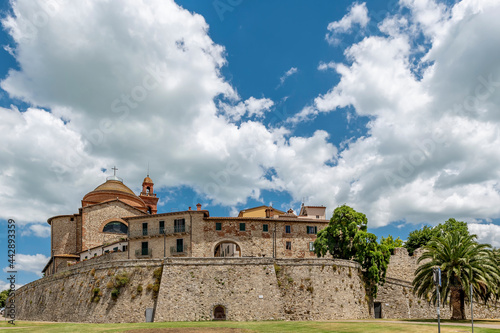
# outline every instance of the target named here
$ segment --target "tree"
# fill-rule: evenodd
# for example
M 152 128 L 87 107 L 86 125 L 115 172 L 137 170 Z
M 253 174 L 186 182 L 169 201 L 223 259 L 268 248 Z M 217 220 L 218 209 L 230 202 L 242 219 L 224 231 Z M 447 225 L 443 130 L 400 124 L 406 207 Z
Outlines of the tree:
M 370 294 L 375 298 L 377 291 L 377 284 L 384 284 L 388 264 L 390 259 L 390 252 L 386 245 L 379 244 L 375 235 L 367 232 L 367 225 L 368 221 L 365 215 L 357 211 L 346 205 L 344 205 L 336 208 L 330 221 L 327 227 L 320 231 L 314 244 L 315 252 L 318 257 L 325 256 L 328 252 L 334 258 L 353 260 L 357 261 L 362 267 L 365 280 Z
M 6 290 L 5 290 L 1 292 L 0 293 L 0 308 L 4 308 L 6 303 L 6 301 L 9 295 L 10 291 L 10 289 Z
M 417 262 L 422 264 L 417 268 L 413 282 L 414 293 L 421 298 L 432 294 L 431 300 L 435 303 L 437 298 L 433 278 L 433 268 L 440 266 L 442 273 L 441 302 L 446 305 L 449 299 L 452 310 L 452 319 L 465 319 L 465 296 L 470 300 L 470 291 L 469 287 L 472 282 L 475 297 L 486 301 L 498 287 L 500 277 L 490 244 L 479 244 L 475 241 L 476 235 L 463 234 L 463 230 L 453 230 L 438 237 L 434 237 L 424 248 L 424 252 Z
M 452 231 L 457 230 L 464 234 L 469 234 L 468 228 L 466 222 L 458 221 L 453 218 L 450 218 L 442 224 L 437 225 L 433 228 L 431 227 L 425 226 L 421 229 L 412 231 L 409 235 L 407 240 L 404 245 L 410 255 L 413 255 L 414 251 L 418 248 L 425 246 L 433 237 L 438 237 L 446 234 Z
M 403 247 L 403 242 L 399 237 L 395 239 L 392 238 L 394 237 L 390 235 L 386 238 L 385 238 L 382 236 L 380 240 L 380 244 L 384 245 L 387 247 L 391 254 L 394 254 L 394 249 L 396 248 Z

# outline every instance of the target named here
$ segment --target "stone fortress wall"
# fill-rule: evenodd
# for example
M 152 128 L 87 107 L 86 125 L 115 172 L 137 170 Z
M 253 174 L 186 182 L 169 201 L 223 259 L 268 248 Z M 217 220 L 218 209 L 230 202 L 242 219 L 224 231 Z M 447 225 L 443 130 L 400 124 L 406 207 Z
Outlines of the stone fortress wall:
M 81 262 L 53 275 L 35 281 L 20 288 L 16 295 L 17 319 L 26 320 L 105 323 L 120 322 L 144 322 L 146 308 L 154 309 L 154 321 L 213 320 L 215 306 L 224 308 L 227 320 L 324 320 L 373 318 L 373 300 L 365 296 L 364 286 L 359 265 L 351 261 L 328 259 L 219 258 L 179 258 L 122 260 L 113 253 L 100 258 Z M 418 254 L 409 257 L 405 249 L 397 249 L 391 258 L 386 285 L 379 288 L 378 296 L 374 302 L 382 304 L 382 318 L 436 318 L 435 308 L 423 299 L 419 299 L 412 295 L 411 284 Z M 500 307 L 475 304 L 475 318 L 500 318 Z M 111 294 L 117 277 L 126 275 L 128 280 L 114 300 Z M 448 307 L 442 307 L 442 318 L 450 318 Z

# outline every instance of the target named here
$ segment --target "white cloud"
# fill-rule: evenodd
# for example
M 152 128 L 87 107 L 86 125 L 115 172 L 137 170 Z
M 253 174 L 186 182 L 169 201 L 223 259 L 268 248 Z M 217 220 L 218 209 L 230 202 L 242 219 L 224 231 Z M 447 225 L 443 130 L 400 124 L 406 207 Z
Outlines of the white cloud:
M 2 291 L 7 290 L 11 288 L 11 283 L 9 282 L 5 282 L 2 280 L 0 280 L 0 291 Z M 15 286 L 16 290 L 23 286 L 23 284 L 15 284 Z
M 366 27 L 370 19 L 368 16 L 368 11 L 365 3 L 354 3 L 349 10 L 348 14 L 347 14 L 340 20 L 329 23 L 327 28 L 329 32 L 325 37 L 329 44 L 336 45 L 340 42 L 339 35 L 343 33 L 347 33 L 351 32 L 353 25 L 358 25 L 362 28 Z
M 271 99 L 265 98 L 257 99 L 251 96 L 248 100 L 242 101 L 235 105 L 230 105 L 226 103 L 220 103 L 220 106 L 223 111 L 224 115 L 233 121 L 239 121 L 243 116 L 260 118 L 264 117 L 265 112 L 269 112 L 274 103 Z
M 326 63 L 322 62 L 320 62 L 317 69 L 321 71 L 324 71 L 328 69 L 334 69 L 336 68 L 336 64 L 333 62 Z
M 9 16 L 2 21 L 16 43 L 11 46 L 20 69 L 11 69 L 0 85 L 11 97 L 23 100 L 34 106 L 27 110 L 1 109 L 0 138 L 4 143 L 0 149 L 0 160 L 5 171 L 0 174 L 0 210 L 2 218 L 14 218 L 18 223 L 45 222 L 49 216 L 74 212 L 83 196 L 105 180 L 101 169 L 117 165 L 125 183 L 137 192 L 146 171 L 147 161 L 157 189 L 184 186 L 192 187 L 202 197 L 186 202 L 186 206 L 209 200 L 213 203 L 232 206 L 246 202 L 248 198 L 260 199 L 261 190 L 289 189 L 282 184 L 293 183 L 292 179 L 277 177 L 270 179 L 266 176 L 281 156 L 294 159 L 295 166 L 312 170 L 319 167 L 313 153 L 308 151 L 296 156 L 293 151 L 296 143 L 324 145 L 313 150 L 335 152 L 334 146 L 326 142 L 325 135 L 295 138 L 284 128 L 267 128 L 260 121 L 275 105 L 271 99 L 250 97 L 243 101 L 221 74 L 221 67 L 226 64 L 224 47 L 213 42 L 207 32 L 209 27 L 203 18 L 180 7 L 172 1 L 161 0 L 106 2 L 58 2 L 43 23 L 34 27 L 30 19 L 39 14 L 44 1 L 18 0 L 12 2 L 14 16 Z M 290 170 L 287 177 L 295 177 Z
M 49 225 L 39 224 L 30 224 L 30 225 L 23 229 L 21 233 L 22 236 L 26 236 L 33 235 L 37 237 L 45 238 L 50 237 L 51 233 L 51 229 Z
M 285 72 L 283 76 L 280 77 L 280 85 L 279 83 L 278 87 L 282 86 L 287 78 L 294 74 L 298 72 L 298 69 L 296 67 L 292 67 L 287 71 Z
M 171 1 L 162 0 L 107 2 L 61 2 L 42 26 L 30 29 L 29 18 L 41 10 L 36 1 L 18 0 L 13 3 L 15 16 L 3 20 L 17 44 L 12 47 L 20 70 L 11 70 L 0 85 L 8 93 L 33 105 L 29 110 L 1 109 L 0 138 L 4 144 L 0 147 L 0 211 L 3 218 L 14 218 L 21 223 L 44 222 L 51 215 L 73 213 L 84 194 L 105 180 L 101 170 L 116 164 L 126 184 L 138 191 L 149 160 L 156 188 L 190 186 L 203 197 L 186 202 L 186 206 L 205 200 L 231 207 L 246 202 L 248 198 L 261 200 L 261 190 L 288 191 L 295 201 L 308 196 L 308 204 L 325 204 L 331 209 L 344 202 L 367 214 L 373 227 L 401 220 L 409 223 L 442 222 L 451 216 L 465 220 L 499 217 L 499 119 L 496 105 L 500 105 L 500 69 L 495 55 L 500 53 L 499 5 L 491 2 L 462 1 L 450 9 L 427 2 L 423 9 L 408 1 L 409 13 L 390 16 L 379 25 L 387 36 L 370 36 L 346 49 L 346 63 L 331 63 L 324 65 L 340 74 L 340 82 L 321 95 L 292 119 L 295 123 L 349 106 L 356 116 L 369 118 L 365 136 L 349 138 L 337 148 L 329 140 L 329 134 L 321 129 L 308 137 L 296 137 L 286 128 L 268 128 L 259 120 L 271 111 L 273 103 L 270 99 L 250 97 L 243 101 L 219 71 L 226 63 L 224 47 L 214 43 L 207 34 L 208 26 L 202 17 L 184 10 Z M 366 26 L 363 14 L 364 4 L 357 4 L 344 19 L 331 26 L 330 33 L 350 30 L 354 24 Z M 426 20 L 418 14 L 424 11 L 433 10 L 432 20 Z M 425 34 L 428 45 L 419 45 L 418 32 Z
M 492 245 L 493 247 L 500 248 L 500 226 L 493 224 L 487 224 L 469 223 L 468 226 L 469 232 L 478 236 L 477 240 L 481 243 L 486 243 Z
M 29 255 L 21 254 L 16 254 L 15 261 L 15 268 L 17 272 L 22 271 L 34 273 L 40 277 L 42 277 L 42 270 L 50 259 L 42 254 Z M 6 267 L 2 270 L 5 272 L 12 270 Z
M 316 190 L 315 195 L 327 202 L 330 208 L 345 202 L 366 213 L 372 226 L 380 226 L 400 220 L 410 223 L 428 222 L 433 223 L 443 222 L 450 216 L 466 220 L 500 217 L 499 170 L 500 152 L 495 147 L 500 147 L 498 107 L 500 100 L 500 66 L 495 56 L 500 50 L 500 22 L 496 19 L 500 13 L 499 3 L 470 1 L 464 0 L 450 9 L 431 1 L 405 2 L 412 9 L 408 15 L 397 14 L 386 18 L 380 25 L 389 36 L 370 36 L 348 48 L 345 53 L 348 63 L 331 65 L 341 77 L 340 81 L 326 93 L 318 96 L 311 105 L 305 107 L 288 121 L 295 123 L 312 119 L 319 114 L 352 106 L 357 116 L 365 116 L 369 119 L 365 136 L 348 140 L 339 154 L 338 161 L 323 178 L 323 183 L 329 184 L 328 191 Z M 430 48 L 419 44 L 419 31 L 430 40 Z M 320 64 L 320 69 L 331 67 Z

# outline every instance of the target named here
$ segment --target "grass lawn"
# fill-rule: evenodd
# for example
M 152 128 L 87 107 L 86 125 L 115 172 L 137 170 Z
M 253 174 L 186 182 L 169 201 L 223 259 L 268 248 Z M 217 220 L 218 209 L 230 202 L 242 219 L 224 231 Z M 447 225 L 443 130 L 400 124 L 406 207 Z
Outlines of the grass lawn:
M 408 323 L 395 323 L 388 320 L 381 320 L 377 322 L 321 322 L 311 321 L 295 322 L 275 321 L 253 322 L 175 322 L 153 323 L 113 324 L 86 324 L 30 322 L 22 321 L 16 322 L 16 329 L 4 330 L 5 333 L 13 331 L 34 332 L 123 332 L 127 331 L 131 333 L 157 332 L 174 333 L 204 332 L 221 333 L 274 332 L 357 332 L 361 333 L 376 332 L 399 332 L 403 333 L 412 332 L 424 333 L 429 332 L 437 332 L 437 327 L 433 325 Z M 452 332 L 470 332 L 470 327 L 460 326 L 441 326 L 441 332 L 445 333 Z M 485 333 L 492 332 L 499 333 L 500 329 L 491 329 L 475 327 L 474 331 L 478 333 Z M 0 325 L 0 329 L 13 326 L 3 322 Z M 500 324 L 500 321 L 494 321 L 495 324 Z M 487 324 L 487 321 L 480 321 Z

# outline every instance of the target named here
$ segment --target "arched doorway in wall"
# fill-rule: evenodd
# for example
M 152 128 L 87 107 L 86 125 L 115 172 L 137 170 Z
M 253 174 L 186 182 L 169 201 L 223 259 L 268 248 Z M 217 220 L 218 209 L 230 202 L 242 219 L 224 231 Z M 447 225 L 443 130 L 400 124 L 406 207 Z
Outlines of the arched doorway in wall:
M 214 307 L 213 314 L 213 319 L 216 320 L 226 320 L 226 311 L 225 307 L 221 305 L 218 305 Z
M 214 257 L 241 257 L 241 249 L 239 245 L 234 242 L 230 241 L 222 241 L 215 246 L 214 253 Z

